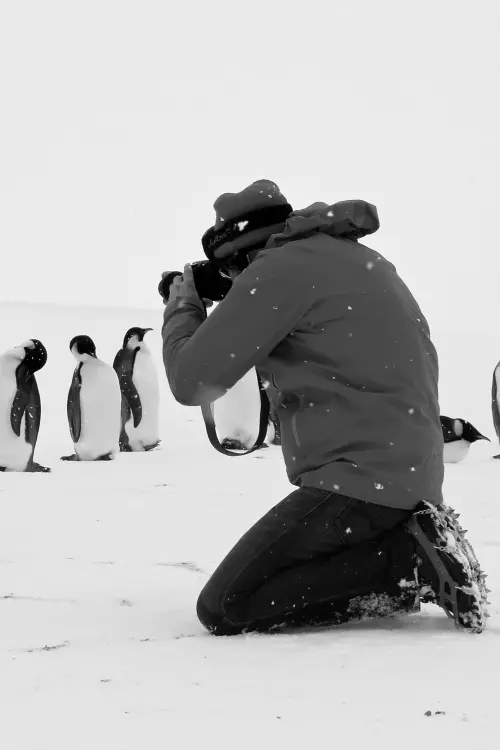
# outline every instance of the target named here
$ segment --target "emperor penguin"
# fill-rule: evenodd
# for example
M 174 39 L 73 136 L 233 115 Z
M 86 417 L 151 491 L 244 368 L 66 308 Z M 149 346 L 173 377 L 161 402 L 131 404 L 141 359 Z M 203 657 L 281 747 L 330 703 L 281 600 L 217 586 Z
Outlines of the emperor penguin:
M 489 438 L 483 435 L 469 422 L 462 419 L 454 419 L 444 416 L 440 417 L 443 434 L 444 444 L 443 457 L 444 463 L 456 463 L 461 461 L 467 456 L 471 444 L 478 440 L 485 440 L 489 441 Z
M 67 413 L 71 437 L 74 444 L 75 454 L 61 457 L 66 461 L 97 461 L 114 459 L 119 451 L 120 420 L 121 410 L 121 394 L 117 375 L 112 367 L 97 357 L 95 344 L 89 336 L 79 335 L 71 340 L 69 347 L 78 364 L 74 372 L 67 399 Z
M 42 369 L 47 362 L 47 352 L 43 344 L 38 339 L 31 339 L 7 351 L 0 356 L 0 471 L 35 472 L 50 472 L 50 469 L 34 462 L 34 453 L 39 431 L 41 416 L 41 405 L 39 391 L 34 373 Z
M 148 451 L 159 445 L 159 386 L 157 370 L 150 350 L 144 340 L 145 335 L 154 329 L 148 328 L 132 327 L 125 334 L 122 347 L 115 356 L 113 367 L 118 376 L 122 396 L 121 419 L 120 450 L 124 452 L 141 451 Z

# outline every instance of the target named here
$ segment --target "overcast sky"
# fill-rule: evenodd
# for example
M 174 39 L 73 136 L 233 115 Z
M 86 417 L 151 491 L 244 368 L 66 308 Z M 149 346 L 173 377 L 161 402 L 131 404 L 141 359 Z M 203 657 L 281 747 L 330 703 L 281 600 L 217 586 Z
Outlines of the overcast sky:
M 364 0 L 336 2 L 219 2 L 172 3 L 167 0 L 13 2 L 2 3 L 0 22 L 0 240 L 1 254 L 0 295 L 2 299 L 157 307 L 156 285 L 162 271 L 202 257 L 200 236 L 214 222 L 213 201 L 222 192 L 236 192 L 259 177 L 275 180 L 295 209 L 313 202 L 361 198 L 377 205 L 382 227 L 368 242 L 393 262 L 419 301 L 432 327 L 449 323 L 454 310 L 461 315 L 456 325 L 497 327 L 500 320 L 500 264 L 497 228 L 499 203 L 499 1 L 436 0 L 410 3 L 399 0 Z

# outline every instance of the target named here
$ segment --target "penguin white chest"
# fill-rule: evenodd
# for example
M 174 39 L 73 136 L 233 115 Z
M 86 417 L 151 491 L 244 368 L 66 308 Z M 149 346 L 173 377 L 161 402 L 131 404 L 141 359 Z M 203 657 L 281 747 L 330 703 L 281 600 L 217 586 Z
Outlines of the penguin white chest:
M 140 423 L 134 428 L 133 414 L 126 424 L 125 428 L 132 450 L 140 450 L 145 446 L 155 444 L 159 439 L 159 386 L 157 370 L 149 350 L 141 347 L 135 357 L 132 380 L 138 394 L 141 403 L 142 415 Z
M 0 359 L 0 466 L 13 471 L 21 471 L 25 469 L 32 453 L 32 446 L 25 440 L 25 415 L 23 415 L 20 427 L 20 437 L 16 435 L 12 429 L 11 422 L 11 411 L 13 402 L 17 392 L 17 385 L 15 372 L 19 362 Z
M 119 450 L 119 437 L 121 422 L 121 393 L 117 376 L 112 367 L 97 359 L 91 359 L 82 366 L 80 373 L 82 381 L 80 393 L 81 420 L 82 426 L 80 439 L 75 446 L 76 453 L 83 460 L 91 460 L 108 453 L 116 454 Z
M 462 461 L 468 454 L 470 447 L 470 443 L 465 440 L 458 440 L 444 444 L 443 455 L 444 463 L 456 463 Z
M 250 448 L 256 440 L 258 433 L 261 407 L 260 394 L 256 371 L 252 368 L 223 396 L 215 401 L 213 408 L 216 428 L 219 439 L 230 438 L 239 440 L 245 447 Z

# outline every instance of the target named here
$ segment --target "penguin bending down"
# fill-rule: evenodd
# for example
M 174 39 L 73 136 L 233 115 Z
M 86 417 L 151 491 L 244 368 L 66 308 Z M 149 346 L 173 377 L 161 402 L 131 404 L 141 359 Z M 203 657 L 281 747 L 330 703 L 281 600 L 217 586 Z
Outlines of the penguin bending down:
M 443 434 L 444 444 L 443 457 L 444 463 L 455 463 L 459 462 L 465 458 L 469 451 L 471 443 L 480 440 L 488 440 L 490 439 L 483 435 L 470 423 L 462 419 L 454 419 L 444 416 L 440 417 Z
M 74 372 L 67 399 L 67 411 L 70 433 L 74 444 L 75 454 L 61 458 L 67 461 L 93 461 L 114 459 L 119 449 L 121 396 L 119 383 L 115 372 L 111 366 L 97 358 L 95 345 L 91 338 L 81 334 L 70 341 L 70 350 L 77 360 L 78 364 Z
M 149 348 L 143 338 L 151 328 L 132 327 L 126 332 L 122 347 L 115 356 L 113 367 L 117 374 L 122 395 L 120 449 L 125 452 L 138 451 L 148 451 L 159 445 L 159 387 L 157 370 Z
M 50 469 L 34 462 L 33 458 L 39 431 L 41 415 L 41 405 L 39 392 L 34 373 L 43 368 L 47 360 L 47 351 L 39 340 L 31 339 L 16 347 L 7 351 L 0 356 L 0 471 L 35 472 L 50 472 Z

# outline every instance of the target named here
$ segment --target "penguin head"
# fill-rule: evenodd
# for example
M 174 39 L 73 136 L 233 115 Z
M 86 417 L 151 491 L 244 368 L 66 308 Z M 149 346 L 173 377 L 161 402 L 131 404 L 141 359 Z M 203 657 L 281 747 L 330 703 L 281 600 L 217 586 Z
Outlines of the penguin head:
M 483 439 L 489 441 L 489 438 L 483 435 L 469 422 L 462 419 L 454 419 L 443 416 L 440 417 L 443 434 L 444 443 L 449 443 L 462 440 L 466 441 L 470 443 Z
M 31 373 L 34 373 L 42 369 L 45 365 L 47 361 L 47 351 L 44 345 L 38 339 L 31 339 L 23 344 L 25 354 L 24 359 L 24 364 Z
M 86 335 L 79 335 L 72 339 L 69 346 L 70 350 L 77 360 L 80 361 L 88 356 L 97 358 L 95 345 L 92 339 Z
M 30 339 L 17 346 L 7 351 L 3 356 L 18 363 L 24 363 L 27 372 L 34 373 L 43 368 L 47 360 L 47 352 L 43 344 L 38 339 Z
M 462 439 L 466 440 L 470 443 L 480 440 L 485 440 L 489 441 L 489 438 L 483 435 L 468 421 L 460 420 L 463 425 Z
M 154 330 L 150 328 L 132 327 L 126 332 L 123 343 L 123 348 L 135 348 L 138 344 L 142 343 L 147 332 Z

